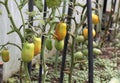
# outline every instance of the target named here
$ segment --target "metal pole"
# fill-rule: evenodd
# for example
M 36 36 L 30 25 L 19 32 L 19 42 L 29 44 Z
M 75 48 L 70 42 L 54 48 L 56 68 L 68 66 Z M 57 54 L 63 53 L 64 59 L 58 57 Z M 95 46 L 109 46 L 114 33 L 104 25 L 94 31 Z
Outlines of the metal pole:
M 39 72 L 39 76 L 38 83 L 42 83 L 42 67 L 43 59 L 43 55 L 40 55 L 40 63 Z M 44 8 L 43 19 L 45 19 L 45 18 L 47 14 L 46 15 L 47 7 L 46 0 L 44 0 Z M 42 40 L 41 44 L 43 47 L 44 38 L 43 34 L 42 36 Z M 45 29 L 45 27 L 43 30 L 44 33 Z M 43 48 L 42 46 L 41 48 Z
M 105 27 L 104 22 L 106 22 L 105 19 L 106 21 L 105 17 L 106 19 L 106 10 L 107 4 L 107 0 L 104 0 L 103 4 L 103 8 L 102 17 L 102 26 L 101 30 L 105 30 Z
M 28 6 L 29 12 L 32 12 L 33 11 L 33 7 L 34 1 L 33 0 L 29 0 L 28 2 Z M 29 16 L 29 22 L 30 26 L 27 27 L 31 28 L 32 25 L 33 27 L 33 16 Z M 33 62 L 29 62 L 28 65 L 28 70 L 31 77 L 31 71 L 32 67 L 31 63 Z
M 63 83 L 64 73 L 65 66 L 66 56 L 67 47 L 68 41 L 69 38 L 67 37 L 69 37 L 68 32 L 65 38 L 64 44 L 64 48 L 62 56 L 62 64 L 60 76 L 60 83 Z M 70 27 L 71 21 L 71 17 L 70 19 L 71 15 L 72 17 L 73 9 L 72 10 L 73 6 L 74 5 L 70 4 L 68 10 L 68 14 L 67 23 L 69 26 L 67 28 L 67 32 Z M 70 2 L 74 2 L 74 0 L 70 0 Z
M 87 0 L 87 15 L 88 21 L 87 19 L 88 23 L 88 56 L 89 54 L 88 61 L 89 62 L 88 67 L 89 67 L 88 74 L 89 80 L 88 78 L 88 83 L 93 83 L 93 43 L 92 30 L 92 11 L 91 4 L 91 0 Z
M 114 8 L 113 9 L 115 13 L 115 9 L 117 0 L 114 0 Z
M 3 83 L 3 64 L 4 63 L 0 62 L 0 83 Z
M 103 14 L 105 14 L 106 13 L 107 1 L 108 0 L 104 0 L 103 9 Z

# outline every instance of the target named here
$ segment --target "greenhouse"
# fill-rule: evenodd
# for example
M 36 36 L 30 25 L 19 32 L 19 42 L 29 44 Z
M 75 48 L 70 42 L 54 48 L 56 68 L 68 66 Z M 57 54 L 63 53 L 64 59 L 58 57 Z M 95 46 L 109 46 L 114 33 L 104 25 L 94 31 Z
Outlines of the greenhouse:
M 0 83 L 120 83 L 120 0 L 0 0 L 0 59 Z

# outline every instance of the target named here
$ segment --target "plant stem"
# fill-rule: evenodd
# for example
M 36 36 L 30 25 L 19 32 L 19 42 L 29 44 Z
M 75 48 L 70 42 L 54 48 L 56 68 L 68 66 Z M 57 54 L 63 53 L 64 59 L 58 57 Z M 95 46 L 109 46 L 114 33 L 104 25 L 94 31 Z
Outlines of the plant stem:
M 64 20 L 65 10 L 66 12 L 66 6 L 65 8 L 66 4 L 66 0 L 64 0 L 63 4 L 62 15 L 62 19 L 60 20 Z
M 0 4 L 5 5 L 4 2 L 0 1 Z
M 55 74 L 57 74 L 57 69 L 58 63 L 59 51 L 57 51 L 56 53 L 55 60 L 54 64 L 55 62 Z
M 31 81 L 28 70 L 28 63 L 24 62 L 24 66 L 26 75 L 26 80 L 27 78 L 26 83 L 31 83 Z
M 21 10 L 16 0 L 15 1 L 15 2 L 19 10 L 21 17 L 23 25 L 23 30 L 24 32 L 23 31 L 24 35 L 24 42 L 25 40 L 25 24 L 23 15 Z
M 22 83 L 22 67 L 23 63 L 22 60 L 20 64 L 20 68 L 19 77 L 20 83 Z
M 69 78 L 68 79 L 69 83 L 72 83 L 72 74 L 74 66 L 74 54 L 75 40 L 76 36 L 77 36 L 78 32 L 77 32 L 80 27 L 81 27 L 84 22 L 86 18 L 86 13 L 85 11 L 85 15 L 84 15 L 82 20 L 81 20 L 80 24 L 77 24 L 77 22 L 74 18 L 75 26 L 76 27 L 74 32 L 75 36 L 72 36 L 73 39 L 72 42 L 71 55 L 71 62 L 70 71 Z
M 74 66 L 74 51 L 75 39 L 76 38 L 72 37 L 73 38 L 71 51 L 71 64 L 69 77 L 69 83 L 72 83 L 72 74 Z
M 106 40 L 105 40 L 107 32 L 109 31 L 110 24 L 112 19 L 112 9 L 113 5 L 111 0 L 111 8 L 109 16 L 108 14 L 109 19 L 107 23 L 106 21 L 106 25 L 103 27 L 105 27 L 105 31 L 102 38 L 100 39 L 102 39 L 101 46 L 102 47 Z
M 6 1 L 6 3 L 4 5 L 8 14 L 8 16 L 10 20 L 10 21 L 13 26 L 14 31 L 18 34 L 21 40 L 21 42 L 23 42 L 23 38 L 22 35 L 17 28 L 13 19 L 11 15 L 10 11 L 8 7 L 8 1 Z
M 2 46 L 1 49 L 6 46 L 8 45 L 12 45 L 18 48 L 20 49 L 18 50 L 22 50 L 21 47 L 14 43 L 7 42 L 7 43 L 3 45 L 0 45 L 1 46 Z
M 45 44 L 46 40 L 45 38 L 42 46 L 41 56 L 43 57 L 42 60 L 43 63 L 39 63 L 43 65 L 43 70 L 44 68 L 43 72 L 44 70 L 43 76 L 42 83 L 45 83 L 46 73 L 45 63 L 44 56 Z

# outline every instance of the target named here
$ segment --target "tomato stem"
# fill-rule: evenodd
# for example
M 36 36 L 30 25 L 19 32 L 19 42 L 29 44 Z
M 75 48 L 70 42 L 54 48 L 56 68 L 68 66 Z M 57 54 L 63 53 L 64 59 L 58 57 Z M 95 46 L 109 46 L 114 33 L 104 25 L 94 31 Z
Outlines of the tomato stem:
M 14 21 L 10 11 L 8 5 L 8 0 L 6 0 L 4 4 L 3 4 L 5 7 L 8 14 L 9 19 L 13 27 L 13 29 L 19 36 L 21 40 L 21 42 L 23 42 L 23 38 L 22 35 L 17 28 Z
M 30 74 L 29 76 L 28 67 L 28 63 L 24 62 L 24 66 L 26 75 L 26 80 L 27 78 L 26 83 L 31 83 Z
M 69 79 L 69 83 L 72 83 L 72 74 L 74 66 L 74 48 L 75 42 L 75 38 L 73 37 L 72 45 L 71 52 L 71 63 L 70 70 Z
M 42 83 L 45 83 L 46 75 L 46 71 L 45 64 L 44 55 L 45 45 L 46 39 L 44 39 L 44 40 L 41 51 L 42 61 L 42 63 L 39 63 L 43 65 L 43 70 L 44 68 L 43 72 L 44 70 L 43 75 Z
M 23 41 L 25 42 L 25 24 L 23 15 L 20 7 L 19 6 L 19 5 L 16 0 L 15 1 L 15 2 L 19 10 L 21 17 L 23 23 L 23 27 L 24 39 Z
M 56 53 L 55 60 L 54 64 L 55 62 L 55 72 L 57 75 L 57 69 L 58 63 L 59 51 L 57 51 Z
M 1 1 L 0 0 L 0 4 L 6 5 L 5 4 L 5 3 Z
M 12 45 L 16 47 L 20 50 L 22 50 L 20 46 L 14 43 L 7 42 L 6 44 L 0 45 L 1 47 L 2 45 L 1 49 L 8 45 Z

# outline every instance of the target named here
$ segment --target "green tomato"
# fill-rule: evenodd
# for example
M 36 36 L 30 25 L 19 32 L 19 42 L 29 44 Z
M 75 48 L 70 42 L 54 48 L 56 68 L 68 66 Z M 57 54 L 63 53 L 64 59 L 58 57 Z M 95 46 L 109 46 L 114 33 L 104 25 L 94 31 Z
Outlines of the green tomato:
M 93 47 L 98 47 L 98 45 L 94 40 L 93 43 Z
M 102 54 L 102 51 L 101 50 L 97 48 L 93 48 L 93 53 L 96 55 Z
M 83 53 L 81 51 L 77 51 L 79 52 L 74 53 L 74 60 L 76 61 L 80 61 L 83 57 Z
M 77 35 L 76 40 L 78 42 L 84 42 L 85 39 L 83 35 Z
M 82 47 L 83 49 L 87 49 L 89 47 L 85 44 L 83 44 Z
M 8 62 L 10 58 L 9 52 L 8 49 L 5 49 L 1 51 L 1 55 L 2 59 L 4 62 Z
M 24 62 L 28 62 L 32 61 L 32 60 L 34 56 L 34 44 L 33 43 L 29 43 L 27 42 L 23 44 L 22 53 L 21 52 L 22 58 L 22 59 Z
M 63 50 L 64 46 L 64 40 L 58 41 L 59 40 L 55 40 L 55 48 L 59 51 Z
M 82 51 L 85 56 L 88 56 L 88 49 L 85 49 Z
M 47 50 L 52 50 L 53 46 L 52 48 L 52 40 L 49 38 L 47 38 L 46 41 L 46 46 Z

